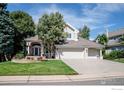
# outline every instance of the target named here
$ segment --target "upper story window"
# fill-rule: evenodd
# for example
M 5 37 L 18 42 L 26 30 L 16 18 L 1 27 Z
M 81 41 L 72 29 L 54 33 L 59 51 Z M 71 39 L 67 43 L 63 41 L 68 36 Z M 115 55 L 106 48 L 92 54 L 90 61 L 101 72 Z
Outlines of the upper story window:
M 68 38 L 71 38 L 71 33 L 68 33 Z

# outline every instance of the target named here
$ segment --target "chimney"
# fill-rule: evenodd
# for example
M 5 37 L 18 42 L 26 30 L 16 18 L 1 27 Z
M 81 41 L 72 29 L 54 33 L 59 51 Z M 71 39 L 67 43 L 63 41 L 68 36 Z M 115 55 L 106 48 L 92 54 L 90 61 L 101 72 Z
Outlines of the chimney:
M 109 35 L 108 34 L 109 31 L 107 27 L 106 29 L 106 33 L 107 39 Z

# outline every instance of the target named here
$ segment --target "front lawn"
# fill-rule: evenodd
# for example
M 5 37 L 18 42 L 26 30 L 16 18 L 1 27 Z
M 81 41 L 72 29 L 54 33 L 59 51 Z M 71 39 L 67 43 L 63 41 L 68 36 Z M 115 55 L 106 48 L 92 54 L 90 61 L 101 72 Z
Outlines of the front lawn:
M 39 62 L 33 63 L 21 63 L 5 62 L 1 62 L 0 65 L 0 75 L 70 75 L 77 74 L 77 72 L 76 72 L 71 68 L 65 64 L 60 60 L 50 60 L 48 61 Z
M 113 61 L 120 62 L 120 63 L 124 63 L 124 58 L 119 58 L 117 59 L 113 59 Z

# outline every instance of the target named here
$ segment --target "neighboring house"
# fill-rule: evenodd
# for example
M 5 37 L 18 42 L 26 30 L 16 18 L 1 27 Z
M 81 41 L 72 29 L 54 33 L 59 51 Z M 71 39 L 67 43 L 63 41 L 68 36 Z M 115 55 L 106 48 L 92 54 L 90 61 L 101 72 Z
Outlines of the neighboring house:
M 67 40 L 65 44 L 61 45 L 56 45 L 56 51 L 55 58 L 58 59 L 87 59 L 91 58 L 96 59 L 101 59 L 103 58 L 102 53 L 102 48 L 104 48 L 104 46 L 100 44 L 93 42 L 89 40 L 83 39 L 78 37 L 79 31 L 75 28 L 69 24 L 66 24 L 64 31 L 68 34 Z M 42 40 L 39 39 L 37 35 L 34 37 L 28 38 L 26 39 L 27 47 L 28 56 L 42 56 L 43 54 L 43 47 Z
M 108 39 L 108 43 L 106 49 L 106 53 L 109 53 L 113 50 L 124 50 L 124 42 L 123 44 L 121 40 L 120 42 L 120 38 L 124 35 L 124 29 L 119 29 L 119 30 L 111 32 L 106 31 L 106 34 Z

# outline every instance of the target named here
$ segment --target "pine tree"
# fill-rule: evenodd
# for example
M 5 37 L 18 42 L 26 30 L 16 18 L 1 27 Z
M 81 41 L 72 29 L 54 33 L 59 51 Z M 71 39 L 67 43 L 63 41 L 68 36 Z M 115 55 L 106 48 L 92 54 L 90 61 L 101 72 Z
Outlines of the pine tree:
M 89 35 L 90 30 L 86 25 L 82 28 L 84 29 L 79 29 L 80 33 L 79 34 L 81 38 L 84 38 L 89 40 L 90 33 Z
M 97 42 L 103 45 L 107 45 L 108 40 L 106 35 L 104 34 L 100 35 L 98 35 L 96 39 L 97 40 L 99 41 Z
M 14 40 L 14 32 L 15 28 L 14 24 L 9 15 L 9 12 L 6 10 L 7 4 L 2 4 L 4 3 L 0 4 L 0 61 L 7 61 L 11 59 L 12 57 L 13 52 Z

